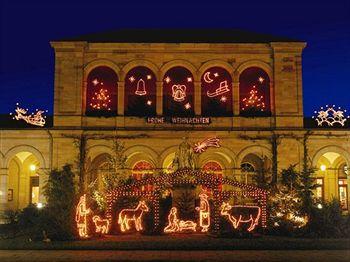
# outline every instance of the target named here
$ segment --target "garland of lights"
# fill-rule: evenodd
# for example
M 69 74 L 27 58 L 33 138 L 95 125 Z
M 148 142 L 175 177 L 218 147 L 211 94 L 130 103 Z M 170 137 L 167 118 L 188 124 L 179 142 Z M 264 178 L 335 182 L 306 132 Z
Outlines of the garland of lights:
M 321 125 L 325 124 L 329 126 L 332 126 L 337 123 L 344 127 L 346 120 L 350 118 L 350 116 L 345 117 L 346 110 L 341 110 L 341 106 L 340 108 L 339 106 L 337 110 L 335 105 L 330 106 L 326 105 L 326 109 L 323 107 L 320 108 L 320 111 L 314 111 L 315 115 L 316 113 L 318 115 L 311 117 L 317 121 L 318 126 L 323 126 Z

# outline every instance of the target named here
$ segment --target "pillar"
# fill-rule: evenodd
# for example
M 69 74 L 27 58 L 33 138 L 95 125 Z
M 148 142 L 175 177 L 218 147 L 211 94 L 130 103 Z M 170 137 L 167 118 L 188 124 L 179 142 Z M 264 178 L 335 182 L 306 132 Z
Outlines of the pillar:
M 161 81 L 157 81 L 156 84 L 156 114 L 159 116 L 163 115 L 163 82 Z
M 232 103 L 233 107 L 233 114 L 234 116 L 238 116 L 240 112 L 240 106 L 239 89 L 239 82 L 233 82 L 232 84 L 233 92 L 232 99 L 233 99 Z
M 8 203 L 8 198 L 7 200 L 8 194 L 8 169 L 6 168 L 1 168 L 0 171 L 0 213 L 8 208 L 7 201 Z
M 201 82 L 199 81 L 195 81 L 194 84 L 194 111 L 195 115 L 201 115 Z
M 44 188 L 48 180 L 49 176 L 50 169 L 46 168 L 41 168 L 38 170 L 39 180 L 39 202 L 44 204 L 46 203 L 46 199 L 44 195 Z
M 119 81 L 118 84 L 118 92 L 117 96 L 118 102 L 117 111 L 118 115 L 124 115 L 124 95 L 125 97 L 124 90 L 125 90 L 124 85 L 125 87 L 124 81 Z

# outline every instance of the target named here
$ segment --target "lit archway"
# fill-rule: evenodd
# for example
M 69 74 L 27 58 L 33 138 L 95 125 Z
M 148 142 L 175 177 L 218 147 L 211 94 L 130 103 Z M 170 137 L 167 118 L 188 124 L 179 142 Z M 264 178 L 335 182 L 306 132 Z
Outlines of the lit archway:
M 153 177 L 154 173 L 154 166 L 150 163 L 147 161 L 141 160 L 143 161 L 139 161 L 136 163 L 135 164 L 132 169 L 132 175 L 134 179 L 139 180 Z M 153 185 L 144 185 L 141 187 L 141 191 L 152 191 L 153 189 Z
M 202 167 L 202 171 L 205 173 L 213 175 L 218 178 L 222 178 L 223 176 L 223 169 L 221 165 L 218 162 L 214 161 L 207 161 Z M 208 189 L 210 191 L 207 187 L 206 189 L 203 185 L 203 190 L 207 191 L 208 193 Z M 219 188 L 220 192 L 222 189 L 222 185 L 220 185 Z

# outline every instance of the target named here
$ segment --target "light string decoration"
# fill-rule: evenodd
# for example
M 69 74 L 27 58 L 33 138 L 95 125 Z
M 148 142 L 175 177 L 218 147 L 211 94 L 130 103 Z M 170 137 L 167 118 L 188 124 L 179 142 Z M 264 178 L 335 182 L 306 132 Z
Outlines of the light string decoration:
M 110 105 L 111 101 L 110 96 L 108 93 L 108 90 L 106 89 L 101 88 L 98 92 L 95 92 L 91 102 L 90 105 L 93 108 L 99 110 L 106 110 L 111 111 Z
M 219 96 L 224 94 L 225 93 L 230 91 L 230 88 L 229 90 L 227 80 L 223 80 L 225 81 L 220 82 L 220 84 L 218 88 L 213 92 L 211 92 L 207 91 L 207 96 L 211 98 Z
M 96 230 L 95 231 L 96 233 L 107 234 L 109 232 L 110 224 L 108 219 L 103 219 L 99 216 L 95 215 L 92 219 L 95 225 Z
M 258 206 L 254 206 L 236 205 L 232 206 L 228 203 L 224 202 L 223 203 L 221 207 L 221 214 L 222 216 L 226 216 L 236 230 L 240 225 L 242 223 L 246 223 L 250 224 L 247 230 L 249 232 L 253 230 L 258 225 L 261 213 L 261 208 Z
M 77 205 L 76 210 L 75 220 L 77 225 L 78 233 L 81 238 L 87 238 L 89 237 L 88 233 L 87 224 L 87 215 L 92 211 L 86 207 L 86 194 L 85 194 L 81 196 Z
M 199 225 L 201 228 L 201 232 L 208 232 L 208 230 L 210 226 L 210 207 L 208 199 L 208 195 L 204 193 L 202 193 L 199 195 L 200 199 L 200 206 L 195 208 L 197 209 L 195 210 L 199 211 Z
M 135 94 L 139 96 L 143 96 L 147 94 L 145 81 L 144 81 L 141 77 L 137 83 L 137 85 L 136 89 Z
M 213 138 L 209 138 L 202 141 L 194 144 L 194 148 L 193 149 L 195 153 L 201 153 L 205 151 L 209 147 L 215 147 L 219 148 L 220 146 L 220 139 L 216 137 L 211 137 Z
M 334 105 L 330 106 L 326 104 L 326 108 L 322 107 L 321 107 L 319 111 L 314 111 L 315 115 L 316 113 L 318 115 L 311 117 L 317 121 L 318 126 L 323 126 L 324 124 L 328 126 L 334 126 L 335 124 L 339 124 L 342 126 L 344 126 L 346 122 L 350 117 L 350 116 L 345 117 L 346 110 L 342 110 L 339 106 L 336 110 L 336 106 Z
M 251 89 L 249 93 L 249 97 L 243 98 L 242 101 L 244 104 L 241 109 L 244 111 L 248 109 L 254 108 L 260 110 L 260 111 L 264 111 L 265 109 L 265 104 L 263 100 L 265 98 L 261 95 L 262 96 L 258 96 L 258 91 L 256 90 L 256 86 L 254 85 L 252 89 Z
M 132 209 L 123 209 L 119 214 L 118 219 L 118 223 L 120 226 L 120 230 L 123 232 L 130 230 L 130 226 L 129 221 L 134 221 L 136 231 L 140 231 L 143 230 L 142 223 L 142 221 L 143 213 L 149 211 L 148 207 L 144 201 L 139 201 L 139 202 L 136 208 Z
M 166 233 L 170 233 L 186 231 L 191 231 L 196 232 L 196 228 L 197 224 L 194 222 L 190 220 L 185 220 L 187 221 L 181 220 L 179 220 L 177 216 L 177 209 L 176 207 L 172 207 L 169 213 L 168 218 L 168 225 L 164 228 L 164 232 Z
M 158 230 L 160 225 L 159 216 L 159 203 L 162 190 L 176 186 L 197 185 L 201 185 L 211 189 L 213 200 L 213 210 L 211 213 L 213 220 L 214 232 L 219 232 L 220 228 L 221 206 L 224 201 L 222 200 L 232 196 L 253 197 L 257 200 L 261 209 L 261 225 L 264 229 L 266 226 L 266 219 L 267 215 L 266 208 L 268 191 L 257 187 L 253 185 L 245 184 L 226 178 L 217 177 L 197 170 L 186 169 L 182 169 L 172 173 L 162 173 L 157 176 L 149 178 L 145 178 L 135 181 L 131 184 L 120 186 L 112 190 L 108 191 L 106 196 L 107 200 L 107 207 L 106 216 L 111 224 L 113 205 L 117 199 L 130 196 L 136 197 L 147 198 L 153 204 L 154 220 L 154 229 Z M 221 185 L 228 185 L 234 187 L 240 188 L 240 191 L 219 190 Z M 140 190 L 135 191 L 135 187 L 141 189 L 145 185 L 153 185 L 152 190 L 143 192 Z
M 16 103 L 15 115 L 12 113 L 9 114 L 14 117 L 13 118 L 13 119 L 18 120 L 23 120 L 27 123 L 33 125 L 42 127 L 45 125 L 46 121 L 46 116 L 44 116 L 45 111 L 47 114 L 48 110 L 40 110 L 36 109 L 35 113 L 32 113 L 28 115 L 27 114 L 29 110 L 27 109 L 21 108 L 19 105 L 19 103 Z

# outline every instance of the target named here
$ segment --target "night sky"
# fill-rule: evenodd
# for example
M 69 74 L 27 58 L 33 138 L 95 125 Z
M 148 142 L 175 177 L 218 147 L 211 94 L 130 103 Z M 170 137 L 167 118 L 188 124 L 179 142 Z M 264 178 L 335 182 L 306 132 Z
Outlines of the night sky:
M 266 1 L 229 1 L 225 2 L 217 0 L 206 3 L 202 1 L 160 1 L 156 3 L 149 1 L 110 1 L 100 0 L 93 3 L 86 0 L 34 1 L 0 0 L 0 25 L 0 114 L 8 113 L 14 110 L 16 101 L 25 107 L 49 109 L 49 114 L 53 112 L 54 62 L 54 53 L 48 41 L 63 38 L 72 37 L 87 33 L 92 33 L 122 28 L 235 28 L 305 40 L 308 44 L 303 54 L 304 113 L 308 116 L 312 115 L 314 110 L 325 104 L 334 104 L 350 110 L 350 1 L 305 1 L 280 1 L 273 3 Z

